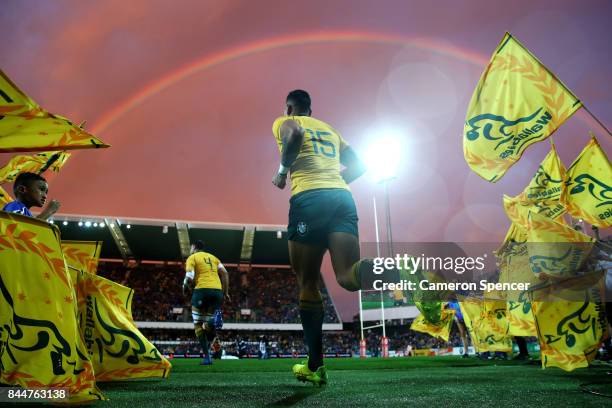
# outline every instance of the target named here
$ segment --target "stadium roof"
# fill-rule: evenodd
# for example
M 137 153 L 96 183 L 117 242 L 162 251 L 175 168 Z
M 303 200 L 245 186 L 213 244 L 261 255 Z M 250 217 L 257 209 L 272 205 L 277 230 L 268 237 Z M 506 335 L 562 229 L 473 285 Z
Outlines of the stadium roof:
M 235 264 L 244 263 L 256 265 L 289 265 L 286 231 L 286 227 L 278 225 L 250 225 L 223 223 L 110 217 L 106 216 L 93 216 L 69 214 L 55 214 L 53 222 L 60 227 L 62 240 L 103 241 L 101 259 L 176 262 L 184 261 L 189 253 L 190 241 L 203 240 L 207 250 L 227 264 Z

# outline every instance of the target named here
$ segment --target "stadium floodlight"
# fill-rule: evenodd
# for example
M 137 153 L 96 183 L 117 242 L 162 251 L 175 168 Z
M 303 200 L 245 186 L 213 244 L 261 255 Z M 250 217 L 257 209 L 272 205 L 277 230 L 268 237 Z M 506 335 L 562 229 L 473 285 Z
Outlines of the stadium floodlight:
M 83 222 L 81 221 L 79 221 L 78 224 L 79 227 L 82 227 L 83 226 Z
M 104 222 L 100 222 L 99 225 L 99 227 L 103 228 L 104 226 L 105 228 L 105 223 Z
M 375 182 L 384 185 L 387 228 L 387 244 L 389 256 L 393 258 L 393 245 L 389 198 L 389 181 L 396 177 L 403 156 L 402 135 L 396 130 L 386 130 L 378 133 L 383 136 L 373 138 L 371 143 L 368 147 L 364 156 L 364 161 L 367 167 L 368 172 Z M 381 324 L 369 327 L 364 327 L 362 309 L 362 295 L 360 290 L 359 292 L 360 321 L 361 329 L 361 341 L 365 342 L 364 333 L 364 329 L 378 327 L 382 327 L 383 338 L 386 338 L 385 316 L 384 309 L 384 296 L 382 291 L 380 292 L 381 310 Z M 374 215 L 376 227 L 376 239 L 378 252 L 380 251 L 379 246 L 377 214 L 376 213 L 376 201 L 374 195 Z
M 68 222 L 67 221 L 63 221 L 63 225 L 66 226 L 68 225 Z
M 89 221 L 86 221 L 84 225 L 86 226 L 84 227 L 89 227 L 93 224 Z
M 54 224 L 54 220 L 52 219 L 48 221 L 50 222 L 48 223 Z
M 131 229 L 131 224 L 127 224 L 126 227 L 127 229 Z
M 401 138 L 391 133 L 387 135 L 376 139 L 368 148 L 365 155 L 364 160 L 370 174 L 376 183 L 380 183 L 395 178 L 400 164 L 402 153 L 402 147 Z
M 98 223 L 96 222 L 94 222 L 93 225 L 94 227 L 98 227 Z

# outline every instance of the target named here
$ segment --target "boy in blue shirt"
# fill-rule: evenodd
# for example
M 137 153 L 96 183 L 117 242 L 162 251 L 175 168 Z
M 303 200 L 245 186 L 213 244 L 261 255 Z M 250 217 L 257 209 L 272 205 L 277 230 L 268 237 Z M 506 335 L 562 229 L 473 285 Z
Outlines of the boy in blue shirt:
M 48 185 L 45 178 L 35 173 L 21 173 L 14 182 L 13 190 L 16 200 L 5 205 L 2 210 L 8 212 L 20 214 L 27 216 L 34 217 L 30 210 L 31 207 L 43 207 L 47 199 Z M 53 216 L 60 209 L 60 202 L 52 199 L 46 207 L 36 218 L 46 220 Z

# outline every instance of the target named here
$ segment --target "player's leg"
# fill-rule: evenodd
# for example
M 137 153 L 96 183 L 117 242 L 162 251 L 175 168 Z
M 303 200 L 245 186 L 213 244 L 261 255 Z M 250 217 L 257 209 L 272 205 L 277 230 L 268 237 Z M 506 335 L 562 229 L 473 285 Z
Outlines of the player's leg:
M 338 282 L 345 290 L 356 291 L 360 289 L 372 289 L 374 279 L 380 279 L 387 282 L 399 282 L 399 275 L 397 270 L 386 271 L 381 275 L 373 275 L 373 261 L 369 259 L 360 259 L 360 251 L 358 229 L 358 218 L 354 201 L 350 192 L 340 189 L 333 192 L 334 212 L 328 225 L 328 247 L 330 252 L 333 268 Z
M 360 289 L 373 289 L 375 280 L 380 280 L 384 282 L 399 282 L 400 278 L 398 269 L 386 269 L 379 275 L 373 273 L 373 260 L 368 258 L 360 259 L 360 253 L 359 240 L 358 236 L 352 233 L 342 232 L 332 232 L 328 235 L 329 249 L 333 267 L 337 281 L 344 289 L 351 291 L 356 291 Z
M 515 336 L 514 339 L 519 349 L 519 354 L 514 358 L 517 360 L 525 360 L 529 359 L 529 355 L 528 351 L 527 344 L 525 337 L 521 336 Z
M 202 289 L 194 289 L 192 297 L 192 315 L 194 327 L 195 334 L 203 350 L 205 356 L 208 352 L 208 346 L 209 348 L 208 340 L 204 332 L 203 323 L 204 325 L 205 314 L 202 309 L 203 301 L 203 294 Z
M 462 358 L 466 358 L 469 356 L 468 351 L 468 346 L 467 331 L 462 320 L 456 316 L 455 315 L 454 320 L 459 330 L 460 336 L 462 341 L 464 352 Z
M 295 241 L 289 241 L 289 252 L 291 264 L 296 274 L 299 288 L 299 310 L 304 332 L 304 337 L 308 350 L 308 368 L 313 372 L 323 365 L 322 352 L 322 328 L 324 312 L 323 309 L 323 303 L 319 287 L 320 269 L 322 261 L 326 248 L 321 246 L 311 245 Z
M 355 291 L 361 289 L 361 283 L 359 273 L 359 269 L 362 263 L 360 260 L 360 253 L 359 240 L 358 236 L 351 233 L 343 232 L 333 232 L 328 235 L 329 248 L 332 264 L 338 284 L 345 289 L 351 291 Z
M 203 322 L 202 327 L 207 344 L 209 347 L 216 336 L 215 315 L 216 310 L 220 308 L 223 298 L 222 290 L 218 289 L 203 289 L 203 298 L 201 310 L 203 315 Z M 207 348 L 205 352 L 205 360 L 203 363 L 207 365 L 212 363 L 210 356 L 209 348 Z
M 328 246 L 330 253 L 333 267 L 337 281 L 344 289 L 351 291 L 355 291 L 360 289 L 362 285 L 360 274 L 360 269 L 366 261 L 360 261 L 360 251 L 358 233 L 358 219 L 356 207 L 354 201 L 350 192 L 346 190 L 335 190 L 333 200 L 335 207 L 328 226 Z
M 334 212 L 333 197 L 326 189 L 303 192 L 291 197 L 290 204 L 288 230 L 289 250 L 290 260 L 297 277 L 299 289 L 299 310 L 309 357 L 308 364 L 296 364 L 293 368 L 293 373 L 299 380 L 312 382 L 319 385 L 327 382 L 322 356 L 322 328 L 324 312 L 322 299 L 319 286 L 320 278 L 320 269 L 323 256 L 327 248 L 327 225 Z

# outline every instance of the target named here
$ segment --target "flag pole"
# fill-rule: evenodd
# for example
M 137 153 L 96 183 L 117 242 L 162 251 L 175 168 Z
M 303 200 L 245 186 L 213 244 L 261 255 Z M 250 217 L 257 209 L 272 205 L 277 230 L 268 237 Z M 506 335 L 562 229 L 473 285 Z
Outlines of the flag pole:
M 604 129 L 608 134 L 610 136 L 612 136 L 612 134 L 610 131 L 584 104 L 582 106 L 587 113 L 598 123 L 600 127 Z

